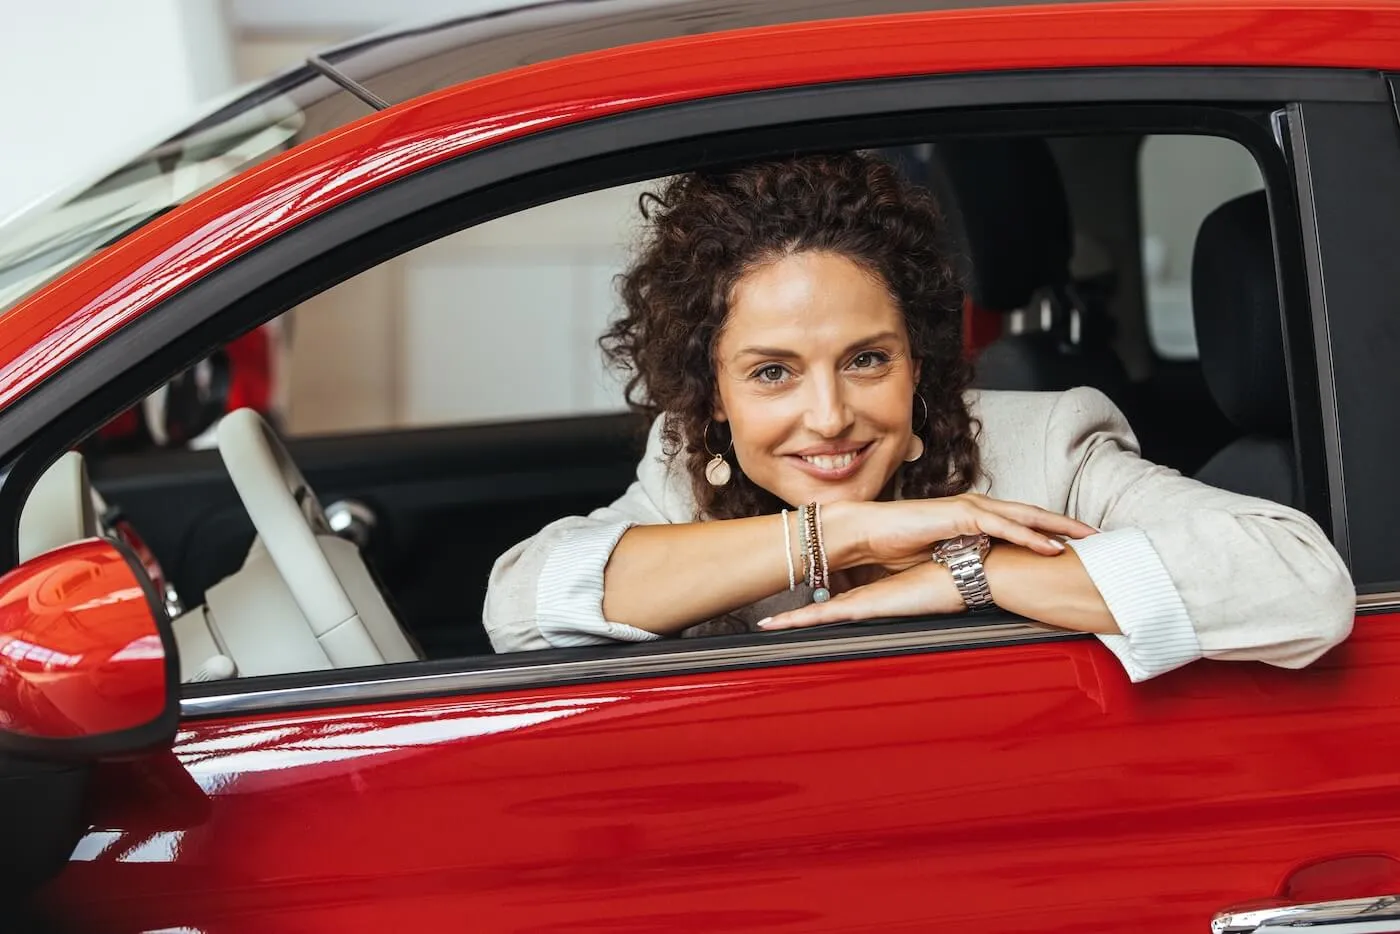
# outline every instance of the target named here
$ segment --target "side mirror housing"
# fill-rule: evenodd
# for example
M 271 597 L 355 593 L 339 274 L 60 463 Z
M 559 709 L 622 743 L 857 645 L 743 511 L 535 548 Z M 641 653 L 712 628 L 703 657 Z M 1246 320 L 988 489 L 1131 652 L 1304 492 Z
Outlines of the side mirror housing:
M 125 545 L 105 538 L 91 538 L 39 554 L 0 577 L 0 751 L 48 759 L 87 760 L 135 753 L 173 743 L 178 718 L 178 658 L 172 629 L 162 601 L 136 558 Z

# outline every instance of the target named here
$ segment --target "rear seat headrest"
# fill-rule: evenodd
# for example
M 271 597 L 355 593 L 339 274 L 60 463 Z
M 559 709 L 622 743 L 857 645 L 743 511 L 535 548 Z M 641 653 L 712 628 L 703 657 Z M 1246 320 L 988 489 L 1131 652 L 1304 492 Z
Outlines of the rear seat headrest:
M 1061 175 L 1046 142 L 1040 138 L 946 140 L 934 145 L 930 181 L 947 214 L 954 246 L 971 266 L 964 271 L 972 300 L 983 309 L 1008 313 L 1026 306 L 1039 289 L 1064 286 L 1069 280 L 1074 235 Z
M 1266 193 L 1262 190 L 1230 200 L 1205 217 L 1196 239 L 1192 267 L 1192 305 L 1201 365 L 1207 385 L 1221 411 L 1244 433 L 1287 437 L 1291 435 L 1291 410 L 1287 380 L 1280 306 Z

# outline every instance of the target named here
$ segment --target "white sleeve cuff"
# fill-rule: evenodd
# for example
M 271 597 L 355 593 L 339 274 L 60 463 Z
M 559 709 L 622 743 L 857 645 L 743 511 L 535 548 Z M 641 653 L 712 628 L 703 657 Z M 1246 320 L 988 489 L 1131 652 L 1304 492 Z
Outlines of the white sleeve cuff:
M 1142 682 L 1202 657 L 1201 647 L 1189 614 L 1156 549 L 1141 528 L 1124 528 L 1066 542 L 1074 549 L 1108 607 L 1122 634 L 1100 634 L 1099 639 L 1121 661 L 1132 682 Z
M 604 571 L 612 551 L 621 537 L 634 523 L 620 522 L 600 526 L 573 529 L 555 543 L 544 563 L 537 583 L 536 598 L 537 625 L 542 636 L 553 647 L 577 647 L 616 641 L 640 642 L 660 639 L 660 635 L 625 624 L 607 621 L 602 614 Z

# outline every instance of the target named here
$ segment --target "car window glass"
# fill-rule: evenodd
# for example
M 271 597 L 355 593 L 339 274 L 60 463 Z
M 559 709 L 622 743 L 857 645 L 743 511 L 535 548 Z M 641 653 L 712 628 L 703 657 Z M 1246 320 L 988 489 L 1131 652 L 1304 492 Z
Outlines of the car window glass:
M 303 114 L 289 98 L 277 97 L 252 107 L 236 109 L 227 119 L 216 119 L 158 145 L 75 194 L 37 207 L 0 226 L 0 314 L 61 272 L 90 257 L 107 244 L 265 158 L 289 148 L 302 124 Z
M 1261 188 L 1263 184 L 1256 162 L 1246 149 L 1232 140 L 1216 137 L 1177 135 L 1154 135 L 1144 138 L 1139 157 L 1139 181 L 1142 254 L 1147 325 L 1151 346 L 1157 355 L 1168 360 L 1195 360 L 1198 356 L 1191 300 L 1191 262 L 1196 234 L 1206 216 L 1218 206 L 1239 195 Z

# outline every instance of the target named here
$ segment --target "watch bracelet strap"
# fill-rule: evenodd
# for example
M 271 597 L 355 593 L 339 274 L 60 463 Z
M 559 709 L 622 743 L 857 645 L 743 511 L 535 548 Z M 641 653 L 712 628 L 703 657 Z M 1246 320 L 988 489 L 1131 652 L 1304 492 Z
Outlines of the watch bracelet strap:
M 947 564 L 955 584 L 968 610 L 975 610 L 995 605 L 981 558 L 975 557 Z

